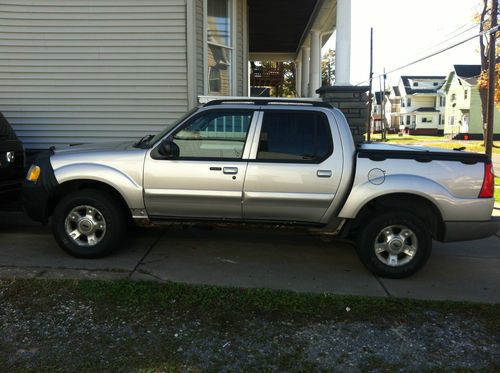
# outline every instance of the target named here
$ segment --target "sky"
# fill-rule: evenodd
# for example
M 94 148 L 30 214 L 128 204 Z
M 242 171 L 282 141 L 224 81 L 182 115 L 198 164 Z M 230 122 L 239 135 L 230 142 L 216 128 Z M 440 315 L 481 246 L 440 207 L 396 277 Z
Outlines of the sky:
M 361 83 L 369 77 L 370 26 L 374 28 L 374 76 L 381 74 L 384 68 L 388 71 L 444 48 L 479 32 L 479 26 L 474 27 L 473 17 L 479 7 L 480 0 L 352 0 L 352 31 L 351 84 Z M 388 84 L 397 85 L 400 75 L 447 75 L 454 64 L 480 64 L 478 38 L 471 41 L 427 60 L 388 75 Z M 335 48 L 335 35 L 325 44 L 323 51 Z

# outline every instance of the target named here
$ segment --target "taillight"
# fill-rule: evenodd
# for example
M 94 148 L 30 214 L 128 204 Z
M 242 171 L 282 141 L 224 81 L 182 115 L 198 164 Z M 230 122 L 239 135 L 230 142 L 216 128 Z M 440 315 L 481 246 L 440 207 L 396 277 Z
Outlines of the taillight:
M 493 171 L 492 164 L 490 161 L 489 163 L 485 163 L 485 170 L 482 188 L 479 194 L 479 198 L 492 198 L 494 195 L 494 176 Z

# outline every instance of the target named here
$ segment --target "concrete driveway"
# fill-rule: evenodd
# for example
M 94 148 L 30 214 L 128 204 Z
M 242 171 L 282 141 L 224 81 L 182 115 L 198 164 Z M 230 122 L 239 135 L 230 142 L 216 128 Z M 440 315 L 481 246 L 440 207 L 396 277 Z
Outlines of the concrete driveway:
M 110 257 L 98 260 L 84 260 L 72 258 L 59 249 L 51 235 L 49 228 L 30 223 L 20 213 L 1 213 L 0 218 L 0 277 L 117 279 L 128 278 L 139 280 L 170 281 L 231 286 L 282 289 L 305 292 L 323 292 L 342 294 L 446 300 L 460 300 L 484 302 L 500 302 L 500 235 L 483 240 L 451 244 L 435 243 L 433 255 L 425 268 L 415 276 L 402 280 L 389 280 L 375 277 L 362 266 L 351 244 L 339 242 L 326 242 L 319 238 L 289 231 L 270 231 L 181 228 L 169 229 L 135 229 L 120 251 Z

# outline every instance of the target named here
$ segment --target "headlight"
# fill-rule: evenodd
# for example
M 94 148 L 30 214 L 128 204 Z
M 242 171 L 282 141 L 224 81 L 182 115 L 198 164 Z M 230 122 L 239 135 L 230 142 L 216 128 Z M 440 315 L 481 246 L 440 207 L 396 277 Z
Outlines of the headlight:
M 37 182 L 39 178 L 41 173 L 41 169 L 39 166 L 35 165 L 31 165 L 31 166 L 28 171 L 26 178 L 26 180 L 33 182 Z

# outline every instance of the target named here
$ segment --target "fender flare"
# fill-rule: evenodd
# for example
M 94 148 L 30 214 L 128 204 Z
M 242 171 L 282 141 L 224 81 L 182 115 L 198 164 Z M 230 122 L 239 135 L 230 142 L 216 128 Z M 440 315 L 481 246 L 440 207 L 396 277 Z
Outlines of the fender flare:
M 116 190 L 123 198 L 129 208 L 136 208 L 140 209 L 144 208 L 143 193 L 142 186 L 128 175 L 116 169 L 103 164 L 87 163 L 72 163 L 74 164 L 66 165 L 53 170 L 59 186 L 71 181 L 86 180 L 91 180 L 105 184 Z
M 390 175 L 385 177 L 385 181 L 381 185 L 376 185 L 368 181 L 354 185 L 346 202 L 340 212 L 338 217 L 349 219 L 355 219 L 362 208 L 372 201 L 380 197 L 393 194 L 406 194 L 421 197 L 427 200 L 435 206 L 445 220 L 449 215 L 448 208 L 455 203 L 455 199 L 444 187 L 430 179 L 420 176 L 415 176 L 396 174 L 398 175 Z

